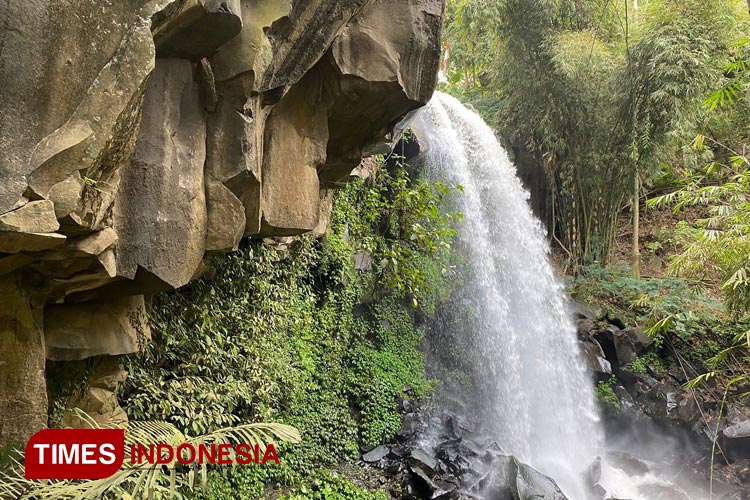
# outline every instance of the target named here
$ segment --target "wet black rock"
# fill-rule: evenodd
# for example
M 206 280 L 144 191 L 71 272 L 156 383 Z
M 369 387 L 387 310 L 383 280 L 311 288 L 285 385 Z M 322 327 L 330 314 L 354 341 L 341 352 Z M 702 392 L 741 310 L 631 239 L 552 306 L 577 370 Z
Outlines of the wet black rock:
M 362 460 L 366 462 L 371 463 L 377 462 L 384 458 L 389 453 L 389 449 L 386 445 L 381 445 L 366 453 L 362 456 Z
M 514 459 L 516 467 L 516 474 L 514 479 L 510 482 L 514 500 L 568 500 L 554 481 L 530 466 L 521 463 Z
M 732 460 L 743 459 L 750 459 L 750 419 L 736 424 L 726 428 L 721 433 L 719 443 L 727 458 Z
M 649 466 L 644 462 L 625 452 L 613 451 L 607 451 L 607 460 L 610 465 L 623 471 L 630 476 L 638 476 L 647 474 L 649 471 Z

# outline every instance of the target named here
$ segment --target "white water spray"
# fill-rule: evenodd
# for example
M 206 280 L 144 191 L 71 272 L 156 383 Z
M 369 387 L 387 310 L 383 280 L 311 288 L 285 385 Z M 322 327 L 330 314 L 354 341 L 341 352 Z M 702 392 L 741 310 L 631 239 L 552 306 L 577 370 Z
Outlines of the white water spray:
M 482 393 L 483 418 L 504 450 L 552 477 L 571 500 L 583 500 L 589 497 L 582 476 L 585 470 L 601 453 L 603 438 L 592 384 L 577 344 L 576 329 L 568 310 L 562 285 L 555 277 L 549 258 L 549 249 L 541 223 L 534 217 L 528 204 L 529 193 L 524 189 L 507 154 L 484 121 L 451 96 L 437 92 L 429 105 L 417 114 L 412 126 L 423 146 L 426 175 L 431 179 L 464 186 L 458 209 L 465 215 L 458 240 L 471 271 L 467 285 L 476 317 L 474 353 L 479 376 L 488 389 Z

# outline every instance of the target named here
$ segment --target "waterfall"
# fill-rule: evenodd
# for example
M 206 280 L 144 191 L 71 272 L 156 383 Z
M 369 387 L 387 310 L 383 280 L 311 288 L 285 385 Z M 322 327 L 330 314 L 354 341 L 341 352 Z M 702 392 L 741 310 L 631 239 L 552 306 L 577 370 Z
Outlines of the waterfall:
M 529 194 L 523 187 L 507 154 L 488 125 L 476 114 L 449 95 L 436 93 L 429 105 L 418 113 L 411 125 L 423 147 L 422 159 L 427 178 L 464 187 L 457 207 L 464 215 L 457 242 L 467 266 L 466 291 L 474 312 L 473 341 L 468 347 L 476 361 L 476 377 L 482 381 L 480 408 L 484 423 L 492 431 L 503 450 L 552 477 L 571 500 L 582 500 L 588 497 L 582 476 L 585 470 L 601 453 L 603 438 L 592 384 L 577 344 L 576 328 L 567 307 L 563 287 L 554 274 L 543 226 L 533 215 L 528 203 Z

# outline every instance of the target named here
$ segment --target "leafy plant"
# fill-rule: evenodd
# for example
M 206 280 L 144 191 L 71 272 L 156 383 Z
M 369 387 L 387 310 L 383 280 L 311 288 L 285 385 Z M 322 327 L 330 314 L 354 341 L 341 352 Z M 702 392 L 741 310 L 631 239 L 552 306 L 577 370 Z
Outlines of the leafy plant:
M 279 498 L 279 500 L 386 500 L 390 497 L 381 491 L 374 491 L 365 489 L 358 487 L 344 477 L 335 472 L 322 470 L 315 473 L 301 484 Z
M 595 388 L 595 395 L 605 406 L 607 408 L 615 413 L 619 413 L 621 410 L 621 405 L 613 389 L 614 378 L 613 380 L 608 382 L 602 381 L 598 382 Z
M 420 348 L 426 315 L 451 293 L 454 263 L 446 241 L 452 234 L 440 212 L 445 189 L 395 171 L 382 172 L 370 180 L 355 179 L 336 195 L 330 229 L 324 237 L 298 236 L 285 252 L 256 241 L 245 242 L 237 252 L 216 258 L 211 279 L 203 278 L 178 291 L 153 298 L 150 316 L 153 341 L 147 351 L 130 359 L 128 380 L 122 386 L 120 400 L 133 420 L 167 420 L 182 431 L 196 435 L 245 421 L 276 421 L 295 426 L 306 437 L 300 444 L 284 450 L 281 466 L 242 468 L 208 472 L 209 490 L 199 498 L 221 500 L 240 497 L 258 498 L 268 484 L 295 485 L 318 469 L 357 459 L 361 447 L 376 445 L 394 434 L 400 424 L 396 399 L 407 383 L 417 399 L 429 393 L 432 384 L 425 378 L 423 353 Z M 365 253 L 373 258 L 372 269 L 354 269 L 353 256 Z M 382 261 L 395 252 L 397 264 Z
M 641 374 L 647 374 L 650 370 L 656 373 L 659 373 L 663 370 L 664 366 L 662 361 L 658 354 L 654 352 L 650 352 L 638 357 L 627 367 L 632 371 Z
M 22 461 L 16 460 L 10 470 L 0 471 L 0 491 L 4 498 L 51 500 L 64 499 L 95 499 L 113 496 L 125 499 L 150 498 L 168 498 L 194 491 L 196 484 L 196 470 L 201 474 L 202 485 L 205 491 L 207 465 L 200 465 L 198 469 L 180 465 L 174 455 L 166 464 L 132 464 L 126 459 L 121 469 L 113 475 L 105 479 L 83 481 L 60 480 L 43 482 L 24 479 Z M 131 444 L 168 444 L 175 448 L 184 442 L 196 447 L 213 443 L 245 443 L 252 446 L 259 445 L 264 451 L 266 446 L 278 440 L 293 443 L 300 443 L 300 433 L 293 427 L 281 424 L 246 424 L 219 430 L 199 436 L 187 436 L 169 422 L 152 421 L 148 422 L 130 421 L 125 434 L 125 450 L 129 449 Z M 88 419 L 90 424 L 96 428 L 96 421 Z M 233 449 L 230 455 L 233 459 Z

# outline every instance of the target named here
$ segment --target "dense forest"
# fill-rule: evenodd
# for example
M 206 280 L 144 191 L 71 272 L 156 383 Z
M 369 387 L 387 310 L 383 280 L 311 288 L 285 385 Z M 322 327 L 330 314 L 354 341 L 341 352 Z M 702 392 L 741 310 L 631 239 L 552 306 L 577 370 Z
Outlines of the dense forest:
M 748 371 L 745 347 L 750 344 L 743 322 L 750 307 L 749 213 L 748 98 L 748 4 L 742 1 L 612 1 L 461 0 L 448 3 L 445 35 L 447 91 L 472 104 L 495 129 L 511 154 L 530 192 L 535 211 L 545 222 L 560 270 L 571 278 L 572 289 L 613 306 L 658 335 L 683 334 L 707 348 L 705 359 L 713 369 L 700 379 L 716 376 L 745 387 Z M 706 299 L 710 306 L 693 307 L 689 301 Z

